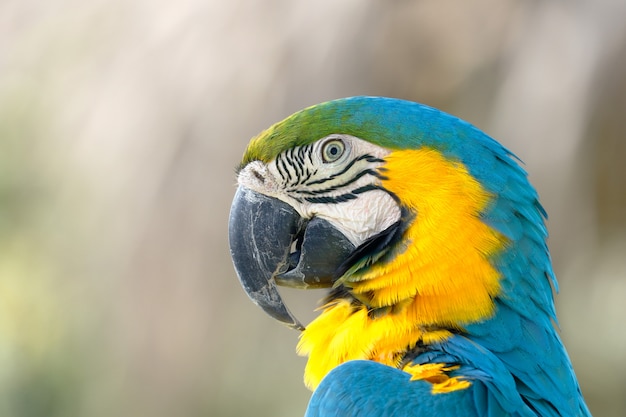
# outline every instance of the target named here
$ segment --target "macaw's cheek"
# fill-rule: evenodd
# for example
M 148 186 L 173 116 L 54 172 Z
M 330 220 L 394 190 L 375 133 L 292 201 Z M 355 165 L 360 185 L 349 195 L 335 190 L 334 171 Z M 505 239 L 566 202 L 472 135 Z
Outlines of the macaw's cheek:
M 368 240 L 379 234 L 400 220 L 401 216 L 401 210 L 399 205 L 389 193 L 381 189 L 373 189 L 361 194 L 357 198 L 338 204 L 316 204 L 311 207 L 318 217 L 325 219 L 356 247 L 360 246 Z

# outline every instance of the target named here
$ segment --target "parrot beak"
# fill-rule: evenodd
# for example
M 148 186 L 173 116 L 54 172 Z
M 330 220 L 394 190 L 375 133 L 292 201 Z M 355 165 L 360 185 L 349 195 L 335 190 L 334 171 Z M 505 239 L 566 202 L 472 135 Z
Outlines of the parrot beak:
M 327 221 L 319 218 L 308 220 L 302 218 L 289 204 L 240 186 L 235 195 L 231 208 L 229 222 L 229 234 L 230 250 L 236 272 L 245 291 L 254 303 L 263 309 L 270 316 L 294 329 L 303 330 L 304 326 L 292 315 L 285 305 L 277 289 L 277 285 L 303 289 L 331 287 L 336 278 L 335 274 L 355 250 L 354 245 L 340 232 Z

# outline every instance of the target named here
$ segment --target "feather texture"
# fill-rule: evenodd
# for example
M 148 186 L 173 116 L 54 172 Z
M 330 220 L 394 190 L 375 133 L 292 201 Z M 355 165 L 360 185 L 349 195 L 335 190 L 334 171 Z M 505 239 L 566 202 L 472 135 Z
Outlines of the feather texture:
M 579 416 L 589 415 L 570 362 L 554 326 L 556 319 L 552 290 L 558 290 L 547 245 L 546 214 L 517 157 L 477 128 L 451 115 L 417 103 L 379 97 L 357 97 L 325 103 L 305 109 L 272 126 L 251 141 L 241 165 L 254 161 L 269 162 L 288 149 L 307 145 L 332 134 L 351 135 L 388 150 L 383 166 L 377 166 L 378 187 L 392 194 L 405 214 L 392 231 L 356 251 L 342 270 L 320 316 L 304 330 L 298 352 L 309 356 L 306 373 L 307 384 L 315 390 L 306 416 Z

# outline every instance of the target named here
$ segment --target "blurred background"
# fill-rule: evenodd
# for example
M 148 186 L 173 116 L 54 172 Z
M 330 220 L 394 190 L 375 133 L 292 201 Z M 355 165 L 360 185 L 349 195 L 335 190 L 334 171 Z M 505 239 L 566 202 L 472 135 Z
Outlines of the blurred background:
M 234 170 L 250 137 L 300 108 L 337 97 L 366 94 L 398 97 L 426 103 L 466 119 L 506 145 L 523 160 L 549 214 L 550 245 L 561 291 L 557 299 L 561 330 L 591 410 L 597 416 L 626 416 L 626 2 L 619 0 L 537 1 L 503 0 L 346 1 L 217 0 L 5 0 L 0 3 L 0 415 L 8 417 L 139 416 L 302 416 L 310 394 L 301 383 L 305 359 L 295 355 L 298 334 L 272 321 L 248 300 L 234 274 L 227 247 L 227 217 L 235 186 Z M 321 293 L 284 292 L 297 317 L 309 322 Z

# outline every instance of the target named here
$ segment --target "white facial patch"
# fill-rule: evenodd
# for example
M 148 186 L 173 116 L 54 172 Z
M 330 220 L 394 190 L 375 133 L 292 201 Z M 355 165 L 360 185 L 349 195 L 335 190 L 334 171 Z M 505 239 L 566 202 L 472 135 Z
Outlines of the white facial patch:
M 316 213 L 315 215 L 328 221 L 341 232 L 357 247 L 370 237 L 378 234 L 399 220 L 401 215 L 400 209 L 394 199 L 386 192 L 382 190 L 373 190 L 363 194 L 357 199 L 342 203 L 334 204 L 317 204 L 310 206 L 309 210 Z
M 381 187 L 380 173 L 376 169 L 384 164 L 384 158 L 390 151 L 350 135 L 332 134 L 309 145 L 294 148 L 280 154 L 268 164 L 258 161 L 251 162 L 242 169 L 238 178 L 239 184 L 258 192 L 281 200 L 289 204 L 304 218 L 320 217 L 328 221 L 345 235 L 356 247 L 370 237 L 381 232 L 399 220 L 401 215 L 400 209 L 392 196 Z

